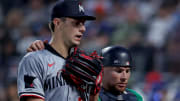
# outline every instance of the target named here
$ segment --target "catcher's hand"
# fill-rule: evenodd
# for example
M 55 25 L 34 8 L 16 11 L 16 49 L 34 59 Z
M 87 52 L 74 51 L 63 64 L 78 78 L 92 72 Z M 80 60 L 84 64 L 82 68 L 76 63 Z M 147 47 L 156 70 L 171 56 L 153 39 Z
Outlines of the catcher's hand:
M 95 95 L 96 94 L 98 93 L 100 89 L 100 85 L 102 81 L 102 72 L 103 68 L 101 60 L 101 57 L 97 55 L 98 54 L 94 51 L 91 55 L 84 54 L 86 53 L 80 50 L 76 47 L 75 49 L 74 47 L 74 52 L 67 58 L 66 62 L 65 67 L 62 71 L 62 74 L 65 79 L 66 80 L 70 83 L 76 86 L 78 90 L 85 91 L 87 91 L 87 89 L 91 88 L 91 94 Z
M 45 48 L 45 45 L 43 44 L 48 43 L 48 40 L 43 41 L 41 40 L 35 40 L 35 41 L 31 43 L 31 44 L 26 50 L 27 52 L 31 52 L 41 50 Z

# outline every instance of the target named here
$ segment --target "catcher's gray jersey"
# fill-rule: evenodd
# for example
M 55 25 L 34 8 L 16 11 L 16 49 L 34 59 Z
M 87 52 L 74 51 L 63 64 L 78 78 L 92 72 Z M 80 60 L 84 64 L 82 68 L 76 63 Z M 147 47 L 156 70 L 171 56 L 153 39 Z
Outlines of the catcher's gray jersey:
M 64 63 L 65 65 L 65 58 L 64 58 L 58 54 L 55 50 L 48 45 L 45 50 L 28 53 L 27 55 L 23 57 L 22 61 L 20 63 L 18 70 L 18 94 L 20 98 L 26 96 L 32 96 L 37 97 L 43 99 L 45 99 L 45 101 L 81 101 L 80 93 L 79 93 L 75 87 L 68 84 L 66 82 L 62 77 L 61 72 L 61 68 L 62 70 Z

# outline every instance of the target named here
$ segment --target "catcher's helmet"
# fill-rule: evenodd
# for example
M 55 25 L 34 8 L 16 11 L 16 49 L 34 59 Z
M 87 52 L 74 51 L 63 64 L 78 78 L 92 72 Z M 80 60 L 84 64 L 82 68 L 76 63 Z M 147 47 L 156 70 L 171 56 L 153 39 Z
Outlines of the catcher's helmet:
M 129 50 L 120 46 L 110 46 L 105 48 L 103 49 L 102 49 L 101 53 L 103 57 L 103 59 L 102 59 L 104 67 L 108 66 L 123 67 L 132 67 L 132 58 Z

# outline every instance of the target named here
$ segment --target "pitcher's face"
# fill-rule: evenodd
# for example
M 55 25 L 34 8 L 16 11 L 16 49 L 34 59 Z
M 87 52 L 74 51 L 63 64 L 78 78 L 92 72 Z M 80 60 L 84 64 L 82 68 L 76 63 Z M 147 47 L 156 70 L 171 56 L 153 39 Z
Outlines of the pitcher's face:
M 84 19 L 80 19 L 66 18 L 66 21 L 64 22 L 62 30 L 63 30 L 63 39 L 65 43 L 66 44 L 71 46 L 75 46 L 79 45 L 82 38 L 83 34 L 84 33 L 86 29 L 84 23 L 85 25 L 85 21 Z

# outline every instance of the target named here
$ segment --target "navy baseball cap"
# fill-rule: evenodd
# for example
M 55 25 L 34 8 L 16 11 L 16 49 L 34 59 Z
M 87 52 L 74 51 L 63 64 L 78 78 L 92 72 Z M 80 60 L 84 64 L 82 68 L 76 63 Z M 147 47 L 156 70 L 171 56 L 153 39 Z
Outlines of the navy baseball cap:
M 93 20 L 97 19 L 93 16 L 90 16 L 85 14 L 85 11 L 83 7 L 79 2 L 78 0 L 63 0 L 65 1 L 58 2 L 55 5 L 52 10 L 51 20 L 53 20 L 55 18 L 68 17 L 78 19 Z

